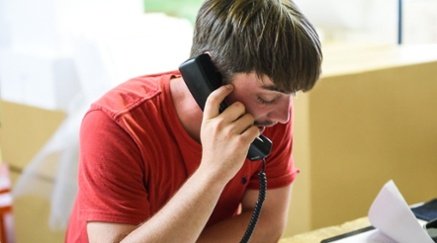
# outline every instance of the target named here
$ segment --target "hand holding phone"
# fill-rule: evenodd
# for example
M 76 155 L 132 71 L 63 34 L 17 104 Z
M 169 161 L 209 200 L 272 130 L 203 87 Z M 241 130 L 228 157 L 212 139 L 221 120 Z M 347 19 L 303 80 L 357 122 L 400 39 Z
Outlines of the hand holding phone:
M 208 168 L 205 172 L 215 175 L 220 175 L 221 180 L 228 181 L 236 175 L 243 165 L 250 145 L 254 138 L 259 135 L 259 129 L 253 125 L 253 116 L 246 112 L 243 104 L 234 103 L 220 113 L 219 108 L 220 103 L 232 92 L 233 88 L 221 87 L 211 93 L 206 102 L 201 125 L 200 134 L 200 139 L 202 146 L 202 159 L 201 163 L 203 168 Z
M 223 85 L 221 74 L 217 71 L 208 54 L 202 54 L 184 62 L 179 68 L 179 69 L 186 84 L 201 109 L 204 110 L 207 98 L 212 92 Z M 251 144 L 248 151 L 247 158 L 250 160 L 260 160 L 265 158 L 271 152 L 272 142 L 266 137 L 260 134 Z M 219 111 L 222 112 L 229 106 L 225 102 L 221 102 Z

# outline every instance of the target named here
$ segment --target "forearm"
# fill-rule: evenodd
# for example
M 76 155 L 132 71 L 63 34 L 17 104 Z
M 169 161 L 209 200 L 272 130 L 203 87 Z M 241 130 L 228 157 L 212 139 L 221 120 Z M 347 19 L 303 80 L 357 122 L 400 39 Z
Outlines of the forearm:
M 208 174 L 198 170 L 191 176 L 181 188 L 172 198 L 160 211 L 147 221 L 128 235 L 122 242 L 195 242 L 206 224 L 216 204 L 225 184 L 207 175 Z
M 291 186 L 289 186 L 268 190 L 258 221 L 249 242 L 276 242 L 280 239 L 287 224 L 288 206 L 290 201 L 291 191 Z M 258 190 L 248 190 L 242 201 L 243 209 L 243 213 L 242 214 L 220 222 L 205 229 L 202 233 L 199 239 L 199 242 L 238 242 L 242 239 L 252 214 L 252 209 L 255 205 L 259 195 Z
M 243 213 L 242 214 L 228 219 L 220 222 L 205 229 L 199 238 L 198 243 L 223 242 L 240 242 L 245 232 L 250 220 L 252 214 L 251 210 Z M 278 225 L 273 222 L 269 223 L 266 217 L 266 213 L 264 213 L 265 217 L 262 217 L 263 213 L 261 213 L 260 217 L 257 223 L 250 240 L 251 243 L 262 242 L 266 243 L 271 242 L 277 242 L 281 236 L 282 232 L 282 227 Z

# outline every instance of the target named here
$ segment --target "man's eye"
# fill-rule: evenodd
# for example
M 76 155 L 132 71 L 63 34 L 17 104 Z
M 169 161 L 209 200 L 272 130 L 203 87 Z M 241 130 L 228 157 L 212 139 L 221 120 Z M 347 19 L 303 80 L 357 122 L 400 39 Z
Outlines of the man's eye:
M 262 98 L 258 96 L 257 99 L 258 102 L 262 104 L 270 104 L 274 103 L 275 99 L 271 100 L 267 100 Z

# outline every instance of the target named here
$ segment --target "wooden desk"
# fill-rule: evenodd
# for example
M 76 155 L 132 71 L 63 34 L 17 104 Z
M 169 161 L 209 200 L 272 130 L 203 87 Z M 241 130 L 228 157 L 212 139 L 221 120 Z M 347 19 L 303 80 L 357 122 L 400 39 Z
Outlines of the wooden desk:
M 362 228 L 366 227 L 371 225 L 367 217 L 363 217 L 352 221 L 347 222 L 343 224 L 336 226 L 327 227 L 308 232 L 296 235 L 291 237 L 287 237 L 280 240 L 279 243 L 318 243 L 322 240 L 328 238 L 345 233 Z

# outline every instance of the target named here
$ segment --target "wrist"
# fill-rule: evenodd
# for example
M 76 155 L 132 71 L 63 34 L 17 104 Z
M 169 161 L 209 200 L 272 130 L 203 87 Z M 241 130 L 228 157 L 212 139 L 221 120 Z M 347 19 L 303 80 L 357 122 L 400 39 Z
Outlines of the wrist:
M 206 165 L 202 162 L 200 165 L 193 175 L 194 176 L 198 177 L 203 182 L 212 188 L 216 188 L 218 190 L 222 190 L 229 181 L 230 180 L 229 176 L 219 170 L 218 169 L 211 166 Z

